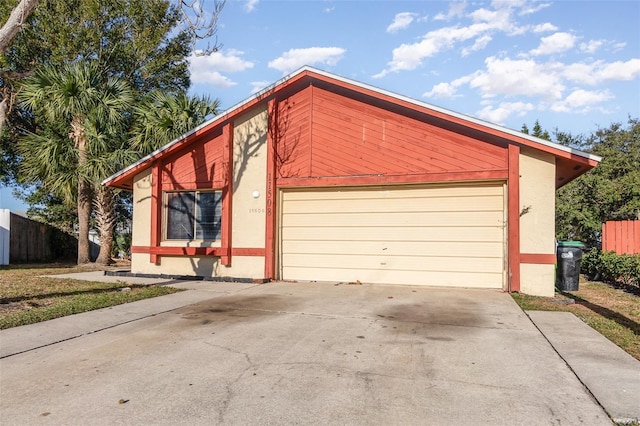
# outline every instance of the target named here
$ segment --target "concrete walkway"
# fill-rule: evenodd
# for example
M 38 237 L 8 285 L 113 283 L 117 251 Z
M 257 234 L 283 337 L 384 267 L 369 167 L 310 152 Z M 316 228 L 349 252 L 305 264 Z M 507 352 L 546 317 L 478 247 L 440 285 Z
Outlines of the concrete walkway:
M 628 423 L 640 421 L 640 362 L 631 356 L 569 312 L 527 311 L 526 313 L 580 380 L 586 386 L 615 422 Z
M 129 284 L 160 284 L 189 290 L 181 292 L 154 298 L 147 299 L 54 319 L 49 321 L 20 327 L 16 327 L 0 331 L 0 359 L 17 354 L 68 340 L 160 314 L 168 312 L 218 296 L 239 292 L 257 284 L 217 283 L 194 281 L 180 281 L 146 278 L 128 278 L 117 280 Z M 106 277 L 98 271 L 88 273 L 60 275 L 55 277 L 64 278 L 83 279 L 92 281 L 115 282 L 117 277 Z
M 0 415 L 4 424 L 48 423 L 53 424 L 330 424 L 612 424 L 606 413 L 617 422 L 640 420 L 640 363 L 570 314 L 521 311 L 507 293 L 488 291 L 385 286 L 273 283 L 262 285 L 105 276 L 98 270 L 69 278 L 167 285 L 183 288 L 187 291 L 21 327 L 0 331 Z

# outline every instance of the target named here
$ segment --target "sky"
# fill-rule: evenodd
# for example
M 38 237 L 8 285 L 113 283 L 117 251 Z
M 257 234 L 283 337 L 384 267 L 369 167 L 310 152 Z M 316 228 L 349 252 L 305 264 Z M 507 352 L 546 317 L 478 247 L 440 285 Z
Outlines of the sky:
M 444 1 L 318 0 L 228 0 L 219 18 L 217 37 L 222 49 L 208 56 L 192 55 L 189 59 L 192 84 L 190 94 L 209 96 L 220 101 L 224 111 L 272 83 L 306 65 L 459 113 L 518 130 L 525 124 L 531 129 L 537 119 L 544 129 L 585 135 L 616 122 L 625 123 L 629 117 L 640 118 L 640 1 L 548 1 L 510 0 L 449 2 Z M 0 208 L 24 209 L 11 196 L 9 189 L 3 187 L 0 191 Z M 205 11 L 213 0 L 204 0 Z

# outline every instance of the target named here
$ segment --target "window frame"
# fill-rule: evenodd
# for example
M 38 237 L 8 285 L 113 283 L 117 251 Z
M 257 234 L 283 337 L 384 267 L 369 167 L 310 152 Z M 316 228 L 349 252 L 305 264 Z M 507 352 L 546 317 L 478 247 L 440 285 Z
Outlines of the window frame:
M 163 191 L 163 212 L 162 240 L 171 243 L 187 243 L 192 242 L 219 243 L 222 238 L 222 219 L 223 215 L 222 208 L 223 191 L 219 189 L 205 190 L 173 190 Z M 187 220 L 193 223 L 191 231 L 191 238 L 170 238 L 170 218 L 172 207 L 170 204 L 170 198 L 172 194 L 193 194 L 193 206 L 191 211 L 187 213 L 181 212 L 182 214 L 187 215 Z M 202 227 L 202 215 L 201 217 L 202 205 L 200 198 L 201 194 L 214 194 L 214 209 L 213 211 L 215 238 L 197 238 L 199 234 L 206 231 Z M 217 228 L 215 222 L 218 222 Z M 186 233 L 190 231 L 185 229 Z

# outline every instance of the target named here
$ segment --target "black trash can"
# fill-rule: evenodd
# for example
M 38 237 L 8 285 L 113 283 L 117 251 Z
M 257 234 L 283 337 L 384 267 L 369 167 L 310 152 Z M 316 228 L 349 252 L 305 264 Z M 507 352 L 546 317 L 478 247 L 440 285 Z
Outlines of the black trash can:
M 578 241 L 565 241 L 558 242 L 557 249 L 556 287 L 561 291 L 575 291 L 579 290 L 579 283 L 581 262 L 583 250 L 586 246 Z

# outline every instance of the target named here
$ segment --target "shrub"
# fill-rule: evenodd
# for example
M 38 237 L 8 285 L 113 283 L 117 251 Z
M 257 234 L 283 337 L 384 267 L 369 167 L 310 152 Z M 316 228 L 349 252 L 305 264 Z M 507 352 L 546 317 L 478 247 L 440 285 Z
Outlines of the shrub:
M 640 255 L 618 254 L 612 251 L 604 252 L 594 249 L 585 252 L 582 261 L 582 271 L 591 279 L 611 283 L 629 285 L 640 286 Z

